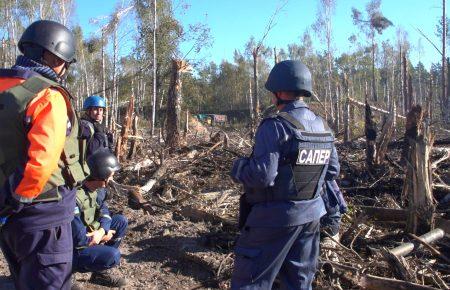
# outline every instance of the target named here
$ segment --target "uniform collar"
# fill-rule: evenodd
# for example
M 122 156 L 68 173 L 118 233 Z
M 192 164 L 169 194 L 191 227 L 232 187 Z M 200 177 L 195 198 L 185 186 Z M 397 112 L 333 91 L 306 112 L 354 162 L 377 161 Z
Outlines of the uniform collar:
M 308 108 L 308 106 L 305 102 L 301 100 L 297 100 L 287 104 L 285 106 L 281 111 L 290 111 L 294 109 L 301 108 Z

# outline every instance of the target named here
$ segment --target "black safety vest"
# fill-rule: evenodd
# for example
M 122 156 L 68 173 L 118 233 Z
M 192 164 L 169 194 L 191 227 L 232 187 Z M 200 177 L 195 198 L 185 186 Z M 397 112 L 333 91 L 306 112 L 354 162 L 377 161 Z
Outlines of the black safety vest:
M 253 189 L 251 193 L 246 195 L 247 201 L 252 204 L 262 202 L 297 200 L 308 200 L 317 197 L 321 192 L 325 175 L 327 170 L 333 147 L 334 137 L 332 132 L 322 119 L 325 131 L 319 132 L 308 132 L 300 122 L 286 112 L 279 112 L 274 117 L 280 119 L 284 124 L 293 129 L 294 133 L 291 143 L 288 156 L 281 156 L 279 161 L 278 170 L 273 186 L 261 189 Z

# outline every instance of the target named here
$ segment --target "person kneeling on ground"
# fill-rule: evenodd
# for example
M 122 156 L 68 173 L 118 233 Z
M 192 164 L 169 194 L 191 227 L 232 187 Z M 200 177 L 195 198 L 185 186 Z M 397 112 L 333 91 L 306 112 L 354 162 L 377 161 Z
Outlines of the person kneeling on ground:
M 75 213 L 72 223 L 72 231 L 74 248 L 73 267 L 73 272 L 93 272 L 89 282 L 105 286 L 114 287 L 121 287 L 126 285 L 126 279 L 111 274 L 110 269 L 119 264 L 121 254 L 118 248 L 125 234 L 128 223 L 127 219 L 122 215 L 116 215 L 110 216 L 109 210 L 106 201 L 106 192 L 105 188 L 107 184 L 112 178 L 114 172 L 120 169 L 119 163 L 116 157 L 107 150 L 99 150 L 90 156 L 87 161 L 90 171 L 90 175 L 85 181 L 82 187 L 77 191 Z

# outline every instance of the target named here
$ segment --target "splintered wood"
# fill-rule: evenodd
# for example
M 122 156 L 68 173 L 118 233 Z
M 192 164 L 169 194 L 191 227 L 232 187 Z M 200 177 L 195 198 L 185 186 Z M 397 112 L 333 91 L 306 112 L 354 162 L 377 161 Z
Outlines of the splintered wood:
M 407 226 L 407 231 L 411 233 L 422 233 L 431 230 L 434 226 L 434 221 L 435 205 L 433 200 L 431 170 L 431 164 L 429 158 L 433 142 L 433 137 L 430 131 L 429 124 L 424 118 L 423 109 L 419 106 L 415 106 L 408 114 L 406 125 L 406 130 L 405 137 L 407 141 L 407 167 L 403 190 L 403 195 L 408 197 L 409 211 Z

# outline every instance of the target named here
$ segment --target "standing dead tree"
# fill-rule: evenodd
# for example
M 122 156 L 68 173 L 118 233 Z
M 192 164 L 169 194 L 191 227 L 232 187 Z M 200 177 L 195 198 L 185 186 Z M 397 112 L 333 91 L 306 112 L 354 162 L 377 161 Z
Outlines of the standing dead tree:
M 372 108 L 366 99 L 365 112 L 365 131 L 367 148 L 366 149 L 366 156 L 367 168 L 370 170 L 377 166 L 381 165 L 385 158 L 388 149 L 388 145 L 392 137 L 395 128 L 394 124 L 395 124 L 396 113 L 394 104 L 392 104 L 392 108 L 383 126 L 377 142 L 377 125 L 373 118 L 372 112 Z
M 120 136 L 118 136 L 116 147 L 116 155 L 119 160 L 121 159 L 121 158 L 127 150 L 127 146 L 128 136 L 130 131 L 134 113 L 134 95 L 132 95 L 130 99 L 125 118 L 124 122 L 122 127 Z
M 130 149 L 128 153 L 127 158 L 129 160 L 133 158 L 136 153 L 137 149 L 138 137 L 139 139 L 138 132 L 138 115 L 136 114 L 133 119 L 132 124 L 132 131 L 133 137 L 130 143 Z
M 366 99 L 365 114 L 365 125 L 366 147 L 366 157 L 367 167 L 369 170 L 374 167 L 373 166 L 375 162 L 377 153 L 376 149 L 377 127 L 377 126 L 374 120 L 373 121 L 373 116 L 371 108 L 369 104 Z
M 253 116 L 257 118 L 259 117 L 260 109 L 260 102 L 258 93 L 259 91 L 259 86 L 258 82 L 259 78 L 258 63 L 262 48 L 263 48 L 263 43 L 265 39 L 270 31 L 276 24 L 274 21 L 277 15 L 283 8 L 287 4 L 287 0 L 283 4 L 278 7 L 272 15 L 266 27 L 263 35 L 261 39 L 257 42 L 256 46 L 252 48 L 253 68 L 253 106 L 254 104 L 253 111 Z M 253 120 L 255 125 L 257 122 L 257 120 Z
M 408 207 L 407 231 L 411 233 L 420 233 L 430 231 L 434 226 L 434 215 L 435 207 L 433 199 L 432 190 L 431 165 L 429 157 L 432 148 L 433 138 L 428 122 L 424 117 L 424 112 L 420 106 L 414 106 L 407 116 L 405 138 L 407 142 L 406 146 L 406 172 L 403 189 L 402 196 L 408 199 L 409 209 Z
M 187 63 L 183 60 L 172 59 L 172 69 L 170 86 L 169 90 L 167 103 L 166 132 L 167 132 L 166 143 L 169 149 L 169 152 L 172 152 L 180 146 L 181 142 L 180 125 L 181 115 L 181 86 L 182 88 L 181 73 L 188 69 Z

